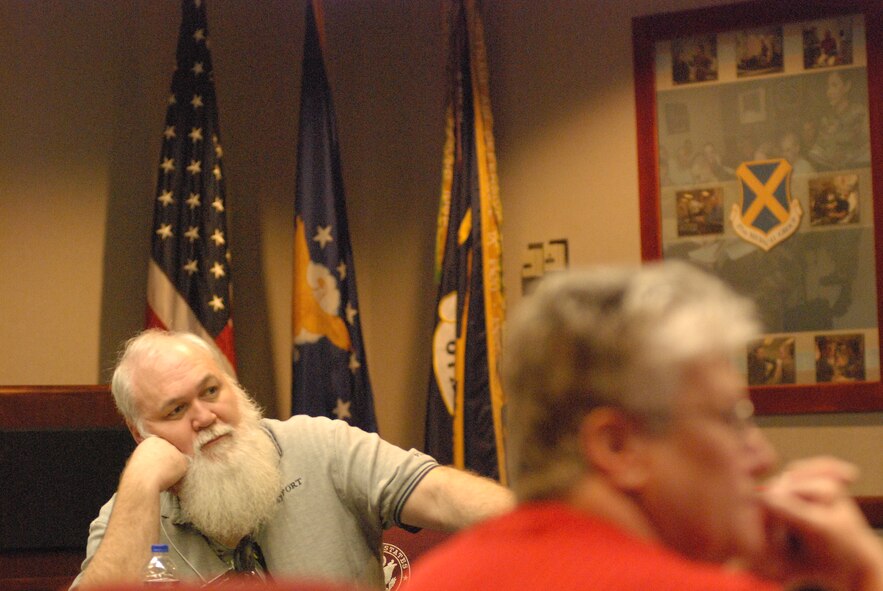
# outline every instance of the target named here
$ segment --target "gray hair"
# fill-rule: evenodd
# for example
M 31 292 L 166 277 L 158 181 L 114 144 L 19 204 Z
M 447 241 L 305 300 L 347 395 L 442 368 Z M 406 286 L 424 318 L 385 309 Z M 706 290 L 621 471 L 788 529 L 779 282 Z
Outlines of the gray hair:
M 195 334 L 185 332 L 169 331 L 158 329 L 148 329 L 129 339 L 125 344 L 120 354 L 111 381 L 111 390 L 118 410 L 125 420 L 137 428 L 142 435 L 146 435 L 135 400 L 136 391 L 133 381 L 133 369 L 137 362 L 150 362 L 176 343 L 185 344 L 209 353 L 217 364 L 235 386 L 236 380 L 233 370 L 227 359 L 219 349 Z
M 562 496 L 589 470 L 579 446 L 579 431 L 583 418 L 594 408 L 611 405 L 650 422 L 666 422 L 684 370 L 708 355 L 742 353 L 746 344 L 759 331 L 752 302 L 731 291 L 723 282 L 683 262 L 650 263 L 639 268 L 605 268 L 557 273 L 544 279 L 534 294 L 526 299 L 509 322 L 503 360 L 504 390 L 508 398 L 507 422 L 510 446 L 509 461 L 514 490 L 521 500 Z

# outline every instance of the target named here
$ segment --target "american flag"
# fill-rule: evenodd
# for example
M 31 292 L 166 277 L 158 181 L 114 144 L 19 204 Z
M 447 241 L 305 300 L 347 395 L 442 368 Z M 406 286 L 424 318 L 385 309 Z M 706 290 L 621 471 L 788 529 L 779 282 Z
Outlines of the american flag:
M 205 4 L 203 0 L 184 0 L 177 50 L 177 66 L 173 75 L 165 122 L 154 206 L 154 219 L 147 287 L 147 326 L 193 332 L 216 344 L 235 368 L 231 306 L 230 252 L 226 224 L 226 201 L 217 106 L 209 44 Z

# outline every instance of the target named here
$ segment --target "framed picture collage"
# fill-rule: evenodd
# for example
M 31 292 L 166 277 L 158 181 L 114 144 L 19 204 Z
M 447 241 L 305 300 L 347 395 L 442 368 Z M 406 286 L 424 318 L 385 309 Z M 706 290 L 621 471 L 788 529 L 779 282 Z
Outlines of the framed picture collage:
M 867 33 L 882 30 L 879 16 L 863 2 L 806 2 L 797 7 L 763 1 L 634 19 L 634 36 L 643 258 L 685 259 L 715 274 L 755 301 L 767 332 L 749 347 L 741 360 L 759 413 L 793 413 L 883 409 L 879 334 L 881 269 L 879 208 L 875 208 L 874 187 L 880 187 L 880 147 L 871 139 L 880 137 L 880 56 L 883 40 Z

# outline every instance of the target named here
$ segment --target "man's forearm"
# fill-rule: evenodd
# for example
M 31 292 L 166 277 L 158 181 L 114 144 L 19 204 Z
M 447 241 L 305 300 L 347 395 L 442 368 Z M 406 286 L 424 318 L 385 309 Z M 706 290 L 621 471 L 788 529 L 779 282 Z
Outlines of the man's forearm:
M 150 555 L 150 545 L 158 541 L 159 529 L 159 493 L 152 487 L 146 486 L 136 478 L 123 477 L 120 484 L 104 537 L 87 567 L 77 588 L 82 590 L 118 582 L 136 582 L 140 580 L 141 573 Z
M 450 531 L 459 529 L 510 510 L 515 504 L 514 493 L 493 480 L 450 467 L 441 466 L 430 471 L 423 479 L 406 502 L 402 512 L 402 521 L 409 525 Z
M 868 532 L 863 554 L 864 558 L 863 572 L 859 583 L 857 587 L 860 591 L 883 591 L 883 545 L 875 533 Z
M 157 437 L 149 436 L 140 442 L 130 457 L 122 474 L 114 505 L 103 537 L 91 560 L 84 571 L 77 588 L 83 589 L 115 582 L 131 582 L 138 581 L 149 556 L 150 545 L 158 540 L 159 529 L 160 493 L 174 486 L 184 475 L 189 465 L 189 460 L 169 442 Z

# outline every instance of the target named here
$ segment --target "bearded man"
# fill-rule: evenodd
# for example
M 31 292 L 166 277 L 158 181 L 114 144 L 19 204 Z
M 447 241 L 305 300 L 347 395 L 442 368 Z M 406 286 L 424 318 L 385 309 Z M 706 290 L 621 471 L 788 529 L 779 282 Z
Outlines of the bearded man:
M 380 546 L 382 530 L 392 525 L 454 530 L 507 510 L 514 504 L 511 492 L 493 481 L 441 466 L 432 458 L 414 450 L 405 451 L 343 422 L 298 415 L 286 421 L 263 419 L 255 403 L 237 383 L 220 352 L 192 334 L 149 330 L 128 341 L 115 370 L 111 387 L 116 404 L 138 444 L 122 473 L 117 491 L 91 524 L 86 559 L 72 589 L 138 581 L 153 542 L 168 544 L 182 579 L 209 584 L 236 571 L 284 579 L 306 579 L 382 586 Z

